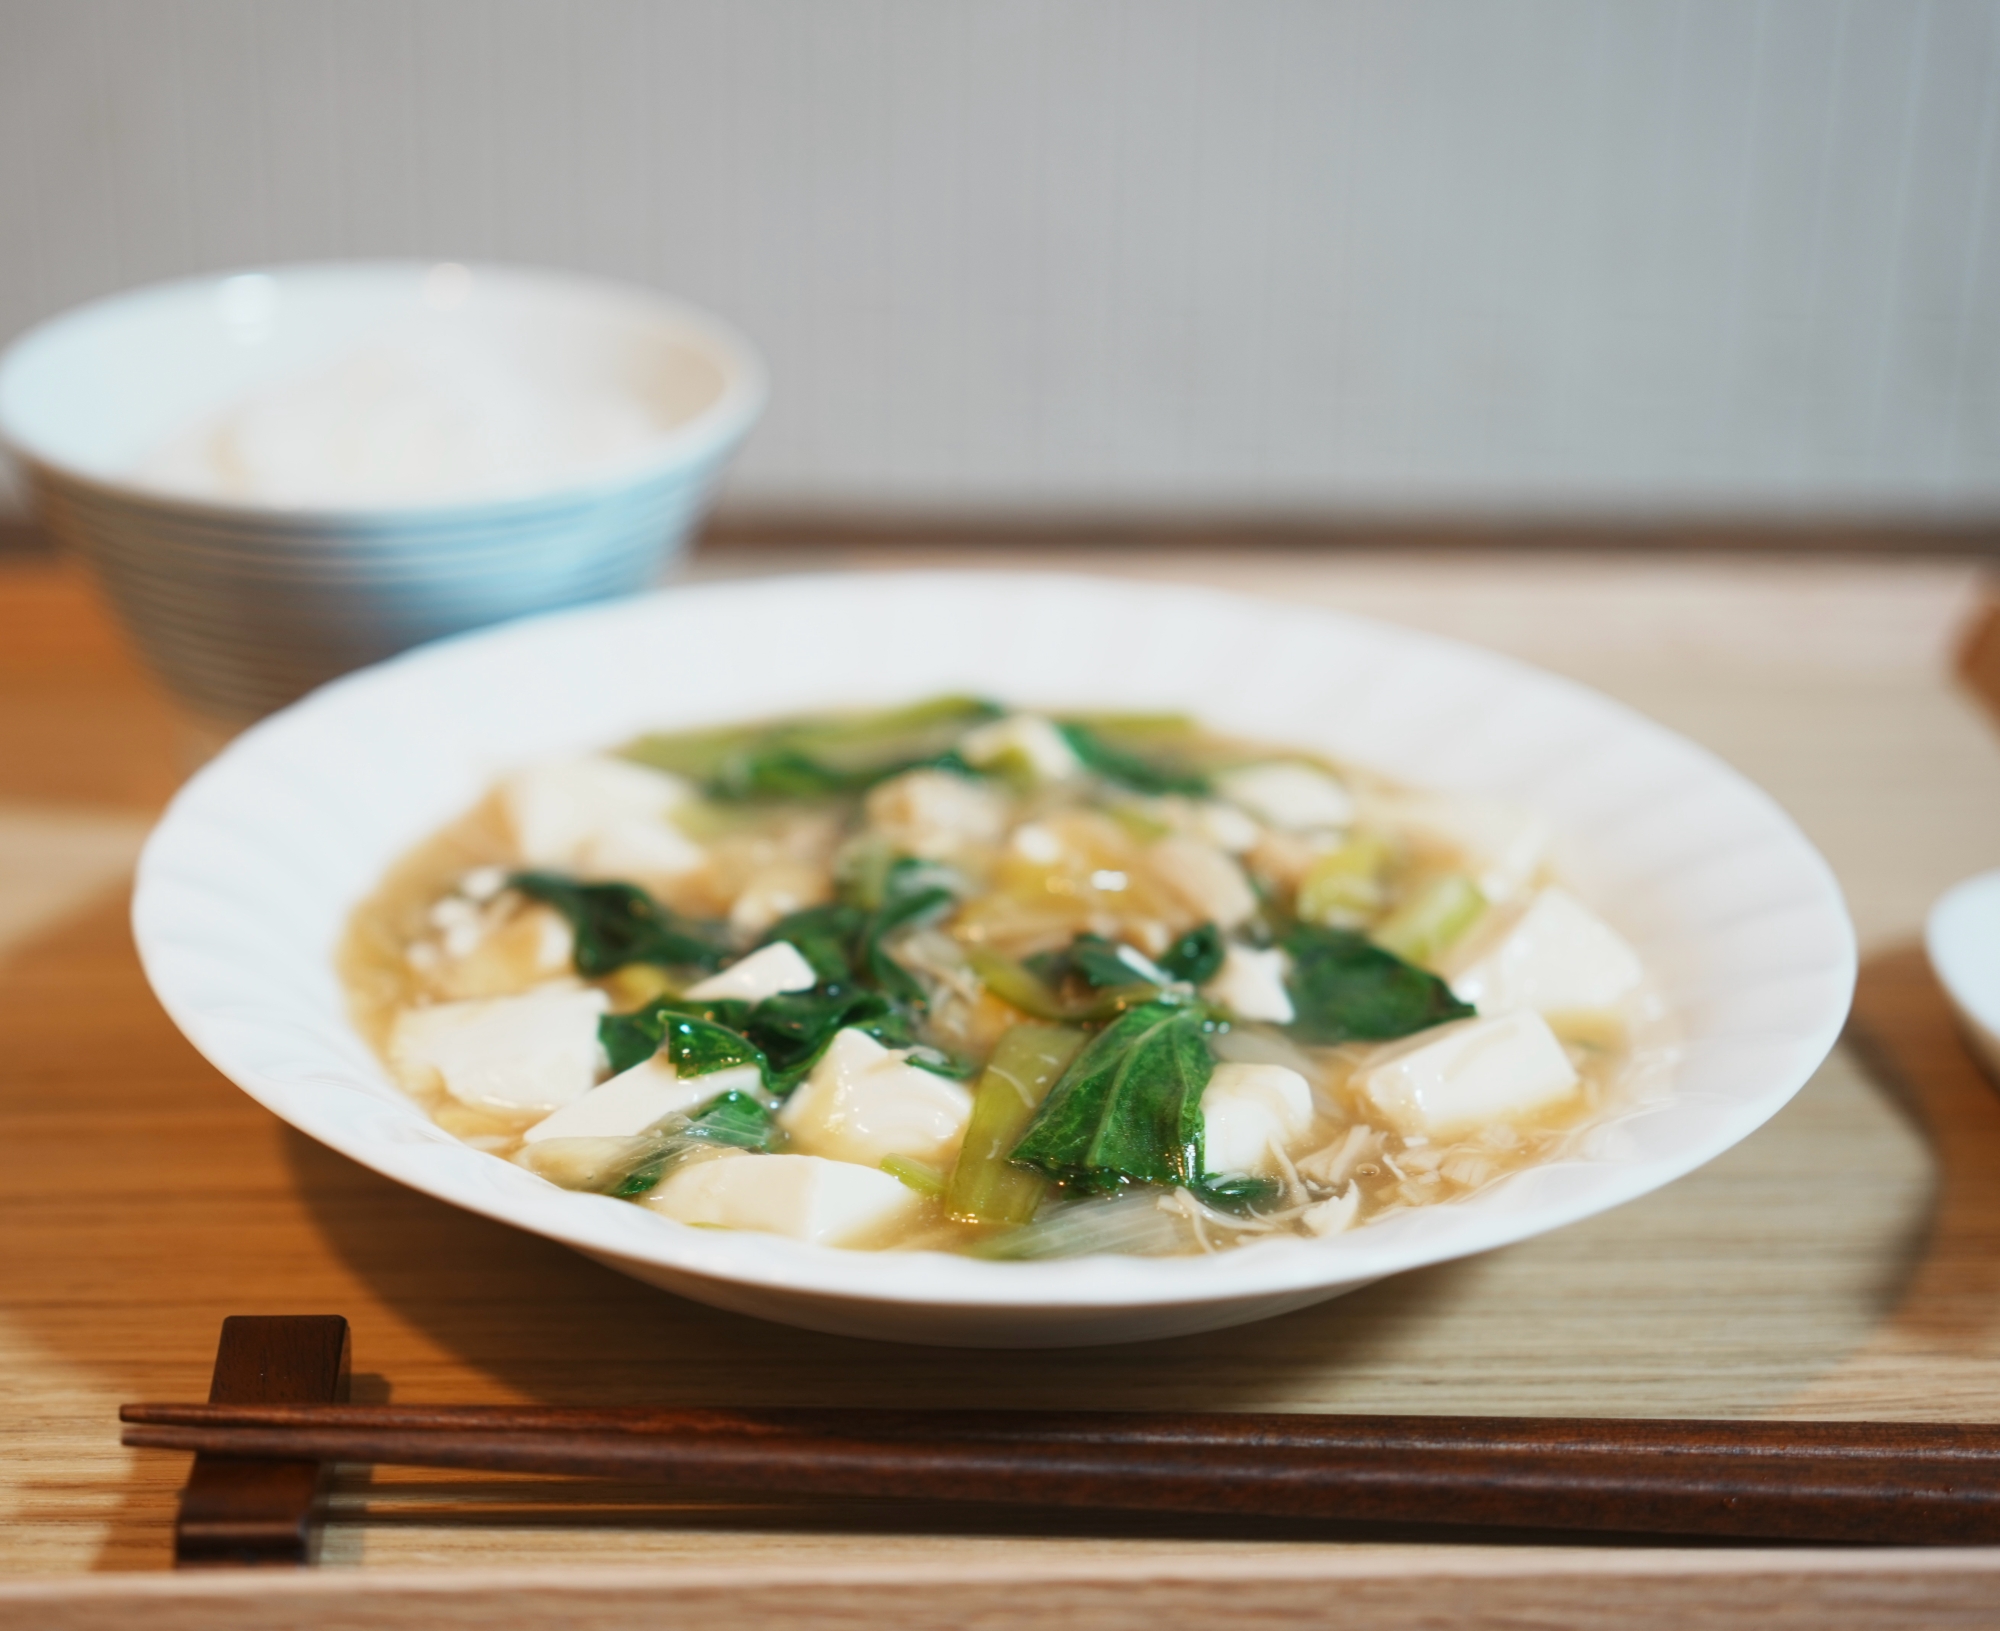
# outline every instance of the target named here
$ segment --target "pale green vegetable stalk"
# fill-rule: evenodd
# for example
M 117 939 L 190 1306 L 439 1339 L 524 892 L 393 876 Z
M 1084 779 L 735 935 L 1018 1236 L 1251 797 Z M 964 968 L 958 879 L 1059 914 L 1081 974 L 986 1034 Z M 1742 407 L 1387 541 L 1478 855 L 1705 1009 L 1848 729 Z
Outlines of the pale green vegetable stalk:
M 880 1162 L 881 1169 L 925 1197 L 934 1199 L 943 1195 L 946 1187 L 946 1176 L 939 1168 L 911 1157 L 891 1153 Z
M 1000 1261 L 1030 1261 L 1102 1254 L 1161 1255 L 1185 1252 L 1192 1244 L 1184 1217 L 1176 1210 L 1162 1208 L 1167 1192 L 1149 1185 L 1138 1190 L 1059 1206 L 1037 1221 L 976 1244 L 969 1255 Z
M 1387 874 L 1394 858 L 1394 846 L 1383 834 L 1367 831 L 1354 833 L 1347 841 L 1315 861 L 1300 883 L 1295 908 L 1301 921 L 1342 928 L 1356 928 L 1373 919 L 1387 902 L 1388 890 Z
M 1485 910 L 1486 901 L 1474 882 L 1466 875 L 1453 873 L 1431 879 L 1376 927 L 1370 937 L 1379 945 L 1410 962 L 1428 966 L 1457 942 Z
M 1049 1185 L 1040 1175 L 1012 1165 L 1008 1159 L 1052 1086 L 1083 1046 L 1087 1035 L 1079 1029 L 1023 1022 L 1003 1033 L 980 1078 L 966 1132 L 946 1189 L 946 1207 L 954 1216 L 982 1222 L 1018 1224 L 1030 1221 Z

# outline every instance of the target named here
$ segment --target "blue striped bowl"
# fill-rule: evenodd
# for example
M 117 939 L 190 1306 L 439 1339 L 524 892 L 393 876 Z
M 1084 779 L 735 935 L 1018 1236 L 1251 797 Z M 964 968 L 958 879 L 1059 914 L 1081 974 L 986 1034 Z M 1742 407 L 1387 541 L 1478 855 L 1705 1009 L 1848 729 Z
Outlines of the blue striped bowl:
M 145 656 L 192 711 L 225 727 L 250 722 L 337 676 L 433 638 L 520 615 L 628 594 L 656 583 L 681 552 L 708 507 L 721 469 L 762 408 L 764 370 L 749 344 L 713 318 L 645 291 L 560 274 L 391 263 L 282 268 L 193 279 L 138 290 L 79 308 L 27 333 L 0 358 L 0 434 L 26 470 L 47 526 L 89 561 Z M 534 325 L 625 373 L 653 359 L 675 370 L 690 410 L 641 452 L 590 479 L 480 499 L 380 507 L 290 508 L 174 492 L 136 473 L 147 453 L 177 431 L 267 383 L 323 366 L 383 330 L 457 319 L 484 300 L 509 324 Z M 449 312 L 436 311 L 440 286 L 453 296 Z

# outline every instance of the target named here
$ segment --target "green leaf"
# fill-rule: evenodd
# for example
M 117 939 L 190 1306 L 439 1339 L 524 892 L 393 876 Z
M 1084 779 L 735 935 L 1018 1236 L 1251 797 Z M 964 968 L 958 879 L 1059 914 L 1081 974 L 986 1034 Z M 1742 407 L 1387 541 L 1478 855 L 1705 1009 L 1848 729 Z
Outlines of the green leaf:
M 831 798 L 863 791 L 892 775 L 925 765 L 974 774 L 955 748 L 964 731 L 1004 714 L 1004 710 L 984 699 L 947 696 L 899 709 L 781 720 L 760 726 L 643 737 L 623 751 L 636 761 L 703 781 L 711 798 L 726 801 Z
M 892 934 L 944 916 L 957 905 L 956 876 L 937 864 L 906 857 L 893 862 L 882 881 L 880 906 L 871 916 L 861 937 L 861 961 L 866 977 L 888 996 L 918 1009 L 927 1003 L 923 986 L 889 954 L 884 943 Z
M 768 1107 L 758 1099 L 735 1089 L 721 1094 L 693 1112 L 685 1122 L 674 1122 L 662 1128 L 648 1156 L 629 1169 L 610 1192 L 623 1198 L 634 1198 L 653 1190 L 671 1168 L 692 1153 L 694 1145 L 713 1144 L 760 1152 L 770 1151 L 782 1136 Z
M 1092 726 L 1073 720 L 1058 723 L 1057 728 L 1085 767 L 1105 779 L 1142 793 L 1201 796 L 1211 792 L 1210 778 L 1193 768 L 1162 755 L 1142 754 L 1114 744 Z
M 743 1149 L 768 1150 L 779 1137 L 776 1122 L 768 1106 L 751 1094 L 732 1089 L 719 1095 L 694 1113 L 680 1134 L 707 1142 Z
M 1029 959 L 1026 966 L 1046 983 L 1057 988 L 1073 981 L 1094 991 L 1130 986 L 1141 982 L 1152 983 L 1121 956 L 1121 945 L 1095 933 L 1084 932 L 1075 936 L 1065 949 Z
M 669 1006 L 675 999 L 662 999 L 633 1013 L 606 1015 L 599 1020 L 599 1036 L 615 1075 L 653 1057 L 664 1048 L 678 1075 L 695 1078 L 739 1065 L 754 1065 L 768 1078 L 771 1069 L 761 1050 L 738 1028 L 749 1012 L 748 1004 L 734 1004 L 738 1026 L 723 1024 L 706 1014 L 689 1012 Z M 714 1009 L 722 1005 L 701 1005 Z
M 1158 965 L 1175 979 L 1197 986 L 1207 983 L 1219 969 L 1224 959 L 1224 941 L 1221 933 L 1214 923 L 1205 923 L 1185 934 L 1158 960 Z
M 806 908 L 788 915 L 772 926 L 759 944 L 789 943 L 810 963 L 819 984 L 844 985 L 854 978 L 861 936 L 866 924 L 866 915 L 856 908 L 841 902 Z
M 1200 1101 L 1213 1067 L 1205 1036 L 1206 1021 L 1198 1008 L 1151 1002 L 1127 1011 L 1091 1040 L 1050 1091 L 1011 1158 L 1026 1167 L 1083 1191 L 1109 1190 L 1134 1181 L 1172 1185 L 1195 1182 L 1203 1175 Z
M 1217 1210 L 1240 1214 L 1275 1201 L 1282 1195 L 1285 1186 L 1276 1179 L 1239 1174 L 1223 1176 L 1206 1173 L 1199 1182 L 1187 1186 L 1197 1199 Z
M 1375 945 L 1360 933 L 1315 925 L 1298 925 L 1280 940 L 1293 965 L 1286 983 L 1297 1015 L 1290 1028 L 1302 1040 L 1313 1043 L 1390 1040 L 1473 1014 L 1475 1008 L 1459 1000 L 1444 981 Z
M 588 883 L 546 872 L 526 871 L 510 875 L 511 888 L 560 912 L 573 931 L 575 968 L 586 977 L 601 977 L 633 963 L 714 971 L 729 954 L 720 927 L 680 917 L 630 883 Z

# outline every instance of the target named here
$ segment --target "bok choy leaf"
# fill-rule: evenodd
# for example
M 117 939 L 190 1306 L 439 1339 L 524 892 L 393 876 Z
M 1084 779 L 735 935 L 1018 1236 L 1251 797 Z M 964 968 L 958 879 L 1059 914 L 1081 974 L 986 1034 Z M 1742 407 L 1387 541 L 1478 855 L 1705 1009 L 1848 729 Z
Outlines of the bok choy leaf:
M 1198 1183 L 1203 1174 L 1200 1100 L 1214 1067 L 1205 1036 L 1208 1022 L 1199 1008 L 1154 1001 L 1128 1010 L 1091 1040 L 1055 1083 L 1010 1159 L 1081 1192 L 1102 1192 L 1136 1182 L 1172 1185 Z
M 529 898 L 552 907 L 564 917 L 573 932 L 575 969 L 587 977 L 601 977 L 633 963 L 714 971 L 729 954 L 720 927 L 679 916 L 633 885 L 622 883 L 587 883 L 548 872 L 522 871 L 509 876 L 509 886 Z
M 1293 963 L 1286 984 L 1297 1015 L 1289 1029 L 1303 1041 L 1322 1044 L 1390 1040 L 1473 1014 L 1474 1007 L 1458 999 L 1442 979 L 1401 959 L 1356 932 L 1301 923 L 1279 941 Z

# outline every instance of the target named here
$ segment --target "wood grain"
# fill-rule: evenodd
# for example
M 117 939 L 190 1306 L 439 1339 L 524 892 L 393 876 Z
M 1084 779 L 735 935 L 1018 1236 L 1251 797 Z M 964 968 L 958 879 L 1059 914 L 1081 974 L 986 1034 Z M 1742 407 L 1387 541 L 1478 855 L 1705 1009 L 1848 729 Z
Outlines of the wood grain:
M 356 1395 L 484 1402 L 1263 1410 L 1996 1420 L 2000 1404 L 2000 1101 L 1963 1053 L 1910 939 L 1928 899 L 1958 876 L 2000 863 L 2000 740 L 1948 678 L 1950 652 L 1979 580 L 1958 565 L 1708 563 L 1495 561 L 1472 571 L 1382 557 L 1331 562 L 1242 555 L 1124 566 L 1408 619 L 1550 661 L 1711 744 L 1776 793 L 1832 858 L 1871 950 L 1856 1030 L 1874 1051 L 1839 1050 L 1790 1108 L 1736 1151 L 1655 1197 L 1521 1247 L 1407 1276 L 1255 1328 L 1133 1348 L 997 1355 L 890 1347 L 784 1330 L 674 1300 L 555 1247 L 405 1191 L 288 1132 L 205 1065 L 156 1008 L 136 967 L 118 890 L 90 884 L 0 959 L 0 1573 L 0 1624 L 223 1624 L 315 1624 L 629 1624 L 637 1604 L 722 1626 L 775 1624 L 804 1610 L 891 1625 L 1043 1615 L 1081 1625 L 1177 1625 L 1253 1608 L 1275 1622 L 1323 1623 L 1332 1602 L 1374 1624 L 1749 1624 L 1985 1623 L 1994 1589 L 1988 1561 L 1695 1556 L 1548 1544 L 1438 1546 L 1367 1530 L 1147 1517 L 1036 1528 L 995 1509 L 896 1502 L 785 1502 L 448 1472 L 341 1474 L 332 1491 L 321 1584 L 237 1586 L 222 1578 L 78 1582 L 87 1572 L 163 1571 L 184 1455 L 120 1449 L 114 1413 L 123 1399 L 199 1397 L 224 1315 L 343 1311 L 357 1330 Z M 174 724 L 72 579 L 0 574 L 0 630 L 21 629 L 33 650 L 17 661 L 0 639 L 0 797 L 128 814 L 153 807 L 177 765 Z M 1016 564 L 1108 566 L 1079 556 L 1021 557 Z

